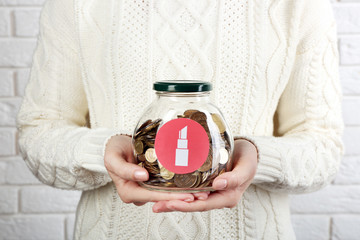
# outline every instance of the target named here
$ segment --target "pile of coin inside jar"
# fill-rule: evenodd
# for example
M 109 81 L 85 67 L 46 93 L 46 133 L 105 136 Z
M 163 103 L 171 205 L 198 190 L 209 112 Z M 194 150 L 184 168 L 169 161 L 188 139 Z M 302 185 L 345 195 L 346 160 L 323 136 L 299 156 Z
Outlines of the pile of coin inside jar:
M 142 123 L 135 133 L 133 140 L 135 155 L 138 162 L 139 166 L 144 167 L 149 173 L 149 180 L 142 184 L 147 185 L 169 188 L 196 189 L 211 187 L 213 181 L 217 176 L 231 169 L 229 158 L 231 154 L 230 139 L 226 129 L 226 127 L 221 118 L 218 114 L 214 113 L 204 114 L 206 113 L 196 110 L 190 109 L 185 111 L 182 115 L 177 115 L 177 118 L 188 118 L 198 123 L 203 127 L 207 134 L 209 139 L 209 151 L 207 159 L 199 169 L 191 173 L 183 174 L 176 174 L 164 168 L 157 158 L 154 147 L 155 143 L 155 139 L 158 129 L 162 122 L 162 119 L 148 120 Z M 211 116 L 211 121 L 207 118 Z

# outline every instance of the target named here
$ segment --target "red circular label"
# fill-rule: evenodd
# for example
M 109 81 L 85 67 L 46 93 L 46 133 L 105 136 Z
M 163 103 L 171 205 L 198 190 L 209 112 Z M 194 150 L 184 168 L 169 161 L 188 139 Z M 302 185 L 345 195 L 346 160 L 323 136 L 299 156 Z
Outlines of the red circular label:
M 209 147 L 209 141 L 208 136 L 204 128 L 198 122 L 185 118 L 178 118 L 170 121 L 164 124 L 159 130 L 155 139 L 155 151 L 159 162 L 169 171 L 179 174 L 183 174 L 193 172 L 202 166 L 208 157 Z

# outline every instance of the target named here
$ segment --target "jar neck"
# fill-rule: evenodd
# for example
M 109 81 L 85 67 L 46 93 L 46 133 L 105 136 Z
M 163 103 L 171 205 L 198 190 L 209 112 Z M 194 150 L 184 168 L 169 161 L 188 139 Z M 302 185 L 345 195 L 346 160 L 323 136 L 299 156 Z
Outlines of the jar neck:
M 176 101 L 192 101 L 190 102 L 199 101 L 210 101 L 210 91 L 204 92 L 163 92 L 157 91 L 156 94 L 158 98 L 161 98 Z

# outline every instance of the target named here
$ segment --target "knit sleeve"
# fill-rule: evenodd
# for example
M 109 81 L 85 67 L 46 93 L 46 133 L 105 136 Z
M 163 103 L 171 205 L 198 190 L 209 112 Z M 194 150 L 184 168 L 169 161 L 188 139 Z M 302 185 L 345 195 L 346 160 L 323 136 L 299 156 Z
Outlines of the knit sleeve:
M 38 43 L 33 59 L 30 79 L 26 89 L 22 105 L 18 114 L 17 125 L 19 132 L 19 141 L 20 151 L 27 165 L 36 177 L 44 183 L 58 188 L 69 189 L 87 190 L 97 188 L 111 181 L 103 162 L 104 150 L 107 139 L 119 132 L 113 129 L 102 128 L 94 129 L 89 129 L 87 118 L 88 112 L 87 101 L 80 71 L 79 54 L 74 17 L 73 0 L 48 0 L 44 6 L 41 16 Z
M 281 191 L 291 193 L 299 193 L 315 191 L 327 185 L 335 176 L 339 168 L 341 158 L 343 154 L 343 145 L 342 140 L 343 124 L 341 110 L 341 101 L 342 97 L 338 75 L 338 56 L 336 30 L 335 21 L 325 21 L 327 24 L 315 29 L 313 35 L 308 31 L 304 39 L 300 41 L 289 81 L 280 99 L 277 110 L 279 125 L 278 132 L 281 137 L 247 137 L 258 147 L 259 157 L 258 170 L 252 183 L 271 191 Z

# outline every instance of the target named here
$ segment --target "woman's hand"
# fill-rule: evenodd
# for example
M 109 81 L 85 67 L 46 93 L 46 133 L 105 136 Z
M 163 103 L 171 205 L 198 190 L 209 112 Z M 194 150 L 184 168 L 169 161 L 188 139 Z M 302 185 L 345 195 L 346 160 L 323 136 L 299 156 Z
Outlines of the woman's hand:
M 148 202 L 152 202 L 172 200 L 183 201 L 190 202 L 194 200 L 194 197 L 207 198 L 208 194 L 204 193 L 196 195 L 188 193 L 165 193 L 146 190 L 138 185 L 137 181 L 146 181 L 149 177 L 148 172 L 143 168 L 137 165 L 133 155 L 133 150 L 131 140 L 131 138 L 123 135 L 118 135 L 111 138 L 108 142 L 105 150 L 104 163 L 106 168 L 116 187 L 121 200 L 126 203 L 133 203 L 138 206 L 140 206 Z
M 163 212 L 180 211 L 184 212 L 205 211 L 214 209 L 231 208 L 235 207 L 240 200 L 243 194 L 250 184 L 255 175 L 257 167 L 257 149 L 253 144 L 245 140 L 236 140 L 235 142 L 233 158 L 234 162 L 233 171 L 224 173 L 216 178 L 213 183 L 213 188 L 218 191 L 209 194 L 208 199 L 202 200 L 199 199 L 191 202 L 185 202 L 180 200 L 160 201 L 153 205 L 153 212 Z

